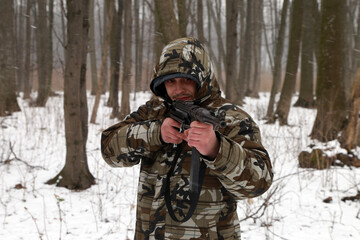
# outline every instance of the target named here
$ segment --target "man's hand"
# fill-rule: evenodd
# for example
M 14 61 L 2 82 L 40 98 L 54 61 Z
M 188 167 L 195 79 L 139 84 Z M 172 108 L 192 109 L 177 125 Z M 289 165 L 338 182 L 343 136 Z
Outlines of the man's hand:
M 203 155 L 208 157 L 212 159 L 215 158 L 218 153 L 220 145 L 220 144 L 213 129 L 213 125 L 204 123 L 197 121 L 195 121 L 190 124 L 190 128 L 186 130 L 185 131 L 186 139 L 185 139 L 190 147 L 194 147 Z
M 166 118 L 163 122 L 161 126 L 161 137 L 162 139 L 165 143 L 180 144 L 186 137 L 184 133 L 179 133 L 180 123 L 171 118 Z

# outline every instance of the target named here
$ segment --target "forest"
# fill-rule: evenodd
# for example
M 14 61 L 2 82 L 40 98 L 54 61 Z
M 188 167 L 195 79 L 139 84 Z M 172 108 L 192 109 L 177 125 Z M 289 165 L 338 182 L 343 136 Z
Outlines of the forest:
M 251 101 L 261 101 L 262 111 L 256 114 L 262 126 L 279 129 L 295 127 L 292 119 L 300 116 L 291 113 L 312 111 L 314 118 L 309 114 L 306 135 L 308 145 L 296 152 L 295 161 L 298 169 L 313 171 L 347 167 L 352 175 L 360 166 L 360 0 L 354 0 L 171 0 L 3 0 L 0 9 L 0 117 L 1 135 L 0 166 L 4 169 L 17 162 L 27 169 L 43 168 L 21 154 L 21 146 L 15 146 L 12 138 L 10 129 L 24 128 L 27 134 L 29 126 L 12 126 L 9 122 L 21 114 L 25 116 L 31 111 L 44 111 L 50 119 L 54 102 L 60 105 L 56 109 L 63 114 L 60 120 L 55 112 L 52 118 L 59 125 L 51 131 L 61 131 L 62 157 L 44 182 L 51 187 L 61 187 L 73 191 L 85 191 L 90 188 L 95 188 L 99 180 L 88 160 L 93 158 L 89 145 L 91 131 L 98 127 L 96 131 L 99 138 L 104 123 L 120 121 L 132 111 L 139 100 L 145 104 L 144 95 L 149 98 L 149 87 L 154 66 L 164 45 L 177 38 L 188 36 L 195 37 L 206 46 L 211 56 L 218 80 L 224 96 L 242 107 L 248 107 Z M 253 208 L 245 219 L 258 219 L 260 211 L 264 211 L 272 196 L 271 193 Z M 351 198 L 359 208 L 360 196 L 360 181 L 356 177 L 351 184 Z M 38 238 L 45 239 L 44 234 L 38 227 L 36 218 L 27 210 L 28 215 L 36 226 Z M 27 174 L 22 174 L 22 181 L 15 186 L 28 194 L 25 181 Z M 326 144 L 337 143 L 340 150 L 328 154 Z M 277 236 L 272 231 L 268 239 L 296 239 Z M 60 215 L 62 198 L 54 195 Z M 7 207 L 3 207 L 4 211 L 0 213 L 6 221 Z M 46 123 L 39 131 L 46 135 Z M 360 215 L 359 211 L 355 217 L 359 224 Z M 6 206 L 4 197 L 1 205 Z M 2 191 L 9 192 L 4 186 Z

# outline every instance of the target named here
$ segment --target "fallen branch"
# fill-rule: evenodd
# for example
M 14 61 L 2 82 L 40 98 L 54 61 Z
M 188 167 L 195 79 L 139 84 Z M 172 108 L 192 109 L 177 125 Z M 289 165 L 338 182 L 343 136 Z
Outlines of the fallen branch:
M 15 153 L 13 149 L 13 146 L 10 141 L 9 144 L 10 153 L 7 159 L 3 161 L 0 161 L 0 163 L 5 165 L 10 163 L 15 160 L 20 162 L 26 165 L 28 168 L 33 169 L 38 169 L 47 170 L 44 167 L 40 166 L 35 166 L 31 165 L 25 161 L 19 158 Z M 11 158 L 10 159 L 11 154 L 15 157 Z

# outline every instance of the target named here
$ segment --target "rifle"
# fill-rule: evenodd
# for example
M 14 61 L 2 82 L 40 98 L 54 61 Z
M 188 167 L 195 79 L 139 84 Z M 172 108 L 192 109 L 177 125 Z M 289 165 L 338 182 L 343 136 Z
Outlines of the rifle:
M 170 117 L 179 122 L 181 125 L 179 132 L 182 132 L 186 129 L 190 128 L 190 124 L 194 121 L 198 121 L 209 124 L 213 125 L 214 130 L 226 127 L 225 116 L 226 114 L 224 110 L 220 110 L 216 113 L 205 108 L 200 107 L 195 104 L 191 101 L 175 100 L 171 106 Z M 194 146 L 192 149 L 192 155 L 190 175 L 190 191 L 197 193 L 201 187 L 198 181 L 199 180 L 199 176 L 198 172 L 199 168 L 199 162 L 200 154 Z
M 190 128 L 190 124 L 194 121 L 198 121 L 209 124 L 213 125 L 214 130 L 218 130 L 219 128 L 223 128 L 226 126 L 225 117 L 226 114 L 224 110 L 219 110 L 217 114 L 214 112 L 196 105 L 192 101 L 188 101 L 176 100 L 171 105 L 170 117 L 179 122 L 181 125 L 180 131 L 182 132 L 186 129 Z
M 191 101 L 176 100 L 172 103 L 170 111 L 170 117 L 177 121 L 181 124 L 179 132 L 183 132 L 184 130 L 190 128 L 190 124 L 194 121 L 198 121 L 209 124 L 213 125 L 214 131 L 221 127 L 222 128 L 226 127 L 225 116 L 226 114 L 224 110 L 220 110 L 216 113 L 205 108 L 200 107 L 195 104 Z M 171 205 L 169 185 L 169 177 L 171 173 L 169 173 L 166 182 L 165 200 L 168 211 L 173 220 L 180 222 L 184 222 L 188 220 L 192 215 L 196 207 L 199 197 L 205 173 L 206 167 L 205 163 L 201 161 L 201 167 L 199 171 L 200 158 L 200 154 L 197 149 L 193 146 L 192 153 L 190 175 L 190 192 L 189 197 L 191 202 L 190 207 L 187 214 L 180 220 L 176 217 L 173 209 Z M 175 165 L 173 164 L 170 172 L 172 172 Z

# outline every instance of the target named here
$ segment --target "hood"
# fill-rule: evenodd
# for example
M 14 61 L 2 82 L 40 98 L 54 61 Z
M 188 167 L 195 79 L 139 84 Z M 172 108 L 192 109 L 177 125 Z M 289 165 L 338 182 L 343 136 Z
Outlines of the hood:
M 155 67 L 153 78 L 150 85 L 152 92 L 166 101 L 171 102 L 171 99 L 167 96 L 166 91 L 164 86 L 164 82 L 169 79 L 181 77 L 185 77 L 193 80 L 198 84 L 198 89 L 195 101 L 200 103 L 210 98 L 220 96 L 221 94 L 218 84 L 214 75 L 213 68 L 208 54 L 203 45 L 196 39 L 187 37 L 174 40 L 164 47 L 160 57 L 159 61 Z

